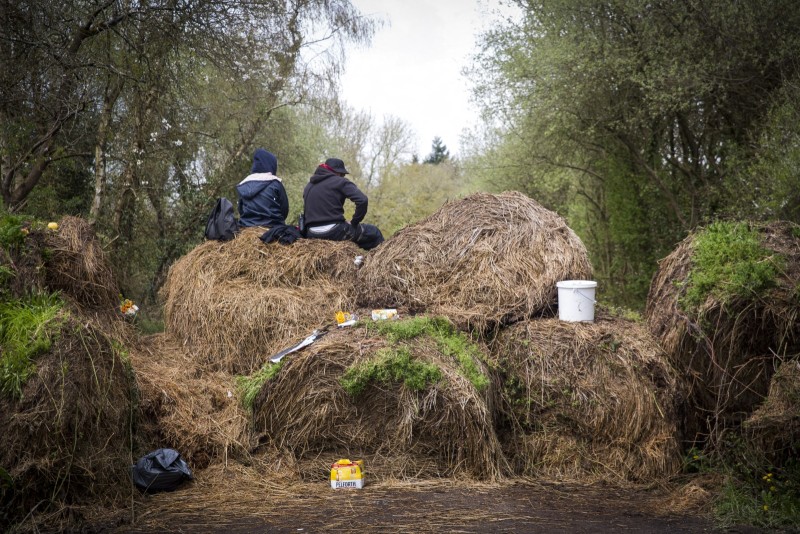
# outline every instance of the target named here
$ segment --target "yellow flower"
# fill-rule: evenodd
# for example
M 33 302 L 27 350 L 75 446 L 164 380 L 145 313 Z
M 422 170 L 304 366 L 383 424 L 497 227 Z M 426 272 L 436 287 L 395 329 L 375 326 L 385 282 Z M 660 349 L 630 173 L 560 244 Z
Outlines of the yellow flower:
M 57 230 L 58 228 L 58 223 L 54 222 L 50 222 L 47 226 L 47 228 L 53 230 Z
M 771 485 L 770 490 L 771 492 L 775 492 L 776 491 L 776 487 L 772 486 Z
M 694 460 L 698 460 L 699 458 L 699 456 L 698 455 L 694 455 L 693 458 Z
M 766 511 L 769 509 L 768 505 L 764 504 L 766 505 L 763 505 L 763 510 Z

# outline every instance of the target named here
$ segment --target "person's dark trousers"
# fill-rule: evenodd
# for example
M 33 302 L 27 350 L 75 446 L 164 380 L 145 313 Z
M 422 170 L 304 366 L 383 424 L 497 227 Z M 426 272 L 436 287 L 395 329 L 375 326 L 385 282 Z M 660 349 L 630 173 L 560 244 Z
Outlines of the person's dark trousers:
M 310 227 L 306 233 L 306 237 L 310 239 L 322 239 L 334 241 L 342 241 L 349 240 L 353 241 L 361 248 L 368 250 L 374 248 L 384 241 L 382 233 L 375 225 L 367 224 L 360 224 L 355 229 L 347 222 L 338 223 L 325 233 L 314 233 Z

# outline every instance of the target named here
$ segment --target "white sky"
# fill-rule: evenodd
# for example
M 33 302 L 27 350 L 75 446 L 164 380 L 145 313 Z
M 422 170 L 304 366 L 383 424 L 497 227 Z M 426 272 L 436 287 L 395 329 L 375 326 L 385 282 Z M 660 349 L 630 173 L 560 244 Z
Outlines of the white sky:
M 370 112 L 378 124 L 388 114 L 408 122 L 417 135 L 417 154 L 422 160 L 430 153 L 433 137 L 440 136 L 452 155 L 459 154 L 459 138 L 463 129 L 477 124 L 477 109 L 469 102 L 471 86 L 461 70 L 470 63 L 469 57 L 475 50 L 476 39 L 479 33 L 489 28 L 490 21 L 496 18 L 489 13 L 499 7 L 499 0 L 350 0 L 362 13 L 383 19 L 387 22 L 377 31 L 369 48 L 349 48 L 342 83 L 342 98 L 353 108 Z

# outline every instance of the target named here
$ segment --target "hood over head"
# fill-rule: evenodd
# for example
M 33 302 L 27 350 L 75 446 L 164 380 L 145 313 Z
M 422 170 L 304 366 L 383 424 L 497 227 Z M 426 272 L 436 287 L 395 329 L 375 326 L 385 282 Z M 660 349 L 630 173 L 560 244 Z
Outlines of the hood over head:
M 270 173 L 277 176 L 277 158 L 273 154 L 262 148 L 260 148 L 255 151 L 253 158 L 253 163 L 251 173 Z

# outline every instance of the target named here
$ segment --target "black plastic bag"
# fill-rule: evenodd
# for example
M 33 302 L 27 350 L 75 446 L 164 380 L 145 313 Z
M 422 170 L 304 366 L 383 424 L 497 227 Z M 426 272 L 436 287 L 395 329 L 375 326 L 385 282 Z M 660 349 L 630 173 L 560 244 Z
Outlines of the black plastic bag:
M 132 467 L 132 476 L 134 484 L 143 492 L 152 493 L 163 491 L 172 491 L 176 489 L 186 480 L 193 480 L 192 472 L 185 461 L 181 458 L 179 453 L 173 449 L 163 448 L 149 453 L 138 460 Z

